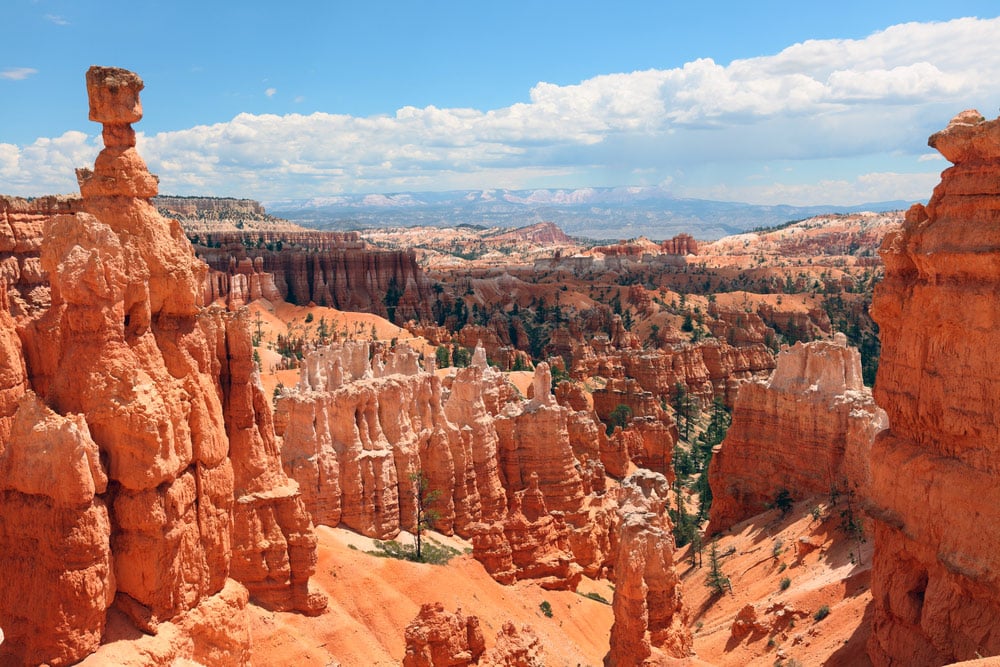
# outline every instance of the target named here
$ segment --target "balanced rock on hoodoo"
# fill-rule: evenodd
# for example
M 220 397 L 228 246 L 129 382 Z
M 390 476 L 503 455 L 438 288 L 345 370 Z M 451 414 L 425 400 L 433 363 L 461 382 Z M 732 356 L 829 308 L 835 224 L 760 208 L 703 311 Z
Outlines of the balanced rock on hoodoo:
M 94 67 L 86 74 L 91 118 L 103 123 L 104 145 L 93 170 L 78 171 L 83 199 L 45 218 L 39 261 L 52 298 L 19 301 L 16 322 L 4 297 L 0 313 L 0 477 L 0 622 L 7 636 L 0 648 L 0 662 L 66 664 L 91 656 L 96 663 L 117 664 L 140 659 L 153 665 L 188 659 L 211 664 L 245 664 L 249 661 L 248 593 L 272 608 L 319 612 L 326 600 L 307 590 L 315 565 L 315 536 L 296 487 L 282 472 L 264 393 L 253 371 L 247 318 L 199 307 L 205 270 L 176 221 L 163 219 L 149 201 L 157 185 L 136 150 L 133 123 L 141 118 L 141 78 L 123 69 Z M 148 637 L 99 648 L 111 604 Z M 6 215 L 7 225 L 20 219 Z
M 871 455 L 875 549 L 872 570 L 873 614 L 869 654 L 876 665 L 935 665 L 1000 654 L 1000 487 L 1000 357 L 996 353 L 997 332 L 1000 328 L 1000 215 L 1000 120 L 985 121 L 978 112 L 965 111 L 928 142 L 955 165 L 946 170 L 926 207 L 918 204 L 909 209 L 903 229 L 886 237 L 881 248 L 887 274 L 875 293 L 871 314 L 880 326 L 882 351 L 874 398 L 887 413 L 890 427 L 876 438 Z

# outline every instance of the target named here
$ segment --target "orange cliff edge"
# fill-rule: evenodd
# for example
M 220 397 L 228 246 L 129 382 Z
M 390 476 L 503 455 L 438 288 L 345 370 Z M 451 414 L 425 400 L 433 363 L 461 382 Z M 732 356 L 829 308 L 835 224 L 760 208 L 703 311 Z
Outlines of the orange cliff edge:
M 881 328 L 882 355 L 874 395 L 888 415 L 889 428 L 876 439 L 872 451 L 872 514 L 875 518 L 875 557 L 872 569 L 873 617 L 869 654 L 876 665 L 933 665 L 1000 654 L 1000 486 L 1000 420 L 1000 358 L 996 354 L 996 338 L 1000 325 L 1000 301 L 996 300 L 1000 277 L 1000 178 L 1000 120 L 986 121 L 977 111 L 964 111 L 928 141 L 951 162 L 926 207 L 918 204 L 909 209 L 903 229 L 886 237 L 880 251 L 886 266 L 886 279 L 877 287 L 871 313 Z

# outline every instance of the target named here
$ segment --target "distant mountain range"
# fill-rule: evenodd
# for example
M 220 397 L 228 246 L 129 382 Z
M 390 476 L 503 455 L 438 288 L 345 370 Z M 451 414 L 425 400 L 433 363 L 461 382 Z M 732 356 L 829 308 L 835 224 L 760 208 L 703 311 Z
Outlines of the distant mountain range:
M 680 233 L 688 233 L 699 239 L 711 240 L 727 235 L 823 214 L 906 209 L 912 202 L 902 201 L 873 202 L 849 206 L 772 206 L 674 197 L 666 190 L 656 187 L 511 190 L 504 189 L 429 193 L 408 193 L 330 196 L 301 200 L 276 200 L 264 203 L 269 213 L 311 228 L 340 230 L 386 227 L 481 225 L 487 227 L 521 227 L 545 221 L 555 223 L 569 235 L 597 239 L 619 239 L 645 236 L 655 239 L 665 239 Z

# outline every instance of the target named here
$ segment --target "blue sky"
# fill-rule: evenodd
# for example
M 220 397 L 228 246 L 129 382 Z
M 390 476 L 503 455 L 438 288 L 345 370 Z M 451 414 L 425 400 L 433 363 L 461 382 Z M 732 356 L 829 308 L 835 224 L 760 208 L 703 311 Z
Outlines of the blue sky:
M 0 44 L 0 192 L 24 195 L 75 191 L 73 168 L 91 163 L 100 147 L 99 127 L 86 119 L 84 72 L 90 64 L 123 66 L 138 72 L 146 82 L 139 148 L 166 193 L 245 196 L 266 200 L 319 197 L 346 193 L 508 188 L 660 185 L 679 196 L 796 204 L 846 204 L 884 199 L 925 199 L 946 164 L 926 147 L 926 137 L 963 108 L 974 107 L 994 118 L 1000 96 L 1000 14 L 994 2 L 716 2 L 709 5 L 677 2 L 278 2 L 6 0 L 0 10 L 5 35 Z

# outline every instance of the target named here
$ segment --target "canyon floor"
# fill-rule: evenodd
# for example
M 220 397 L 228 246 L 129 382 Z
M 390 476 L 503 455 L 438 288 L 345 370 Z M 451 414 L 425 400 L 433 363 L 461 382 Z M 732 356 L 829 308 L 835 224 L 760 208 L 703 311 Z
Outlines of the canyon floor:
M 469 553 L 456 556 L 443 566 L 372 556 L 373 541 L 349 530 L 318 526 L 319 560 L 314 582 L 331 598 L 327 612 L 317 617 L 271 612 L 253 605 L 254 665 L 288 664 L 361 666 L 398 665 L 405 653 L 404 630 L 425 602 L 442 602 L 447 610 L 478 615 L 488 646 L 505 621 L 530 625 L 544 645 L 547 666 L 602 665 L 613 620 L 611 605 L 594 598 L 612 599 L 613 587 L 609 581 L 584 579 L 577 592 L 547 591 L 528 581 L 509 586 L 499 585 Z M 676 566 L 683 582 L 683 595 L 694 636 L 696 663 L 723 666 L 768 665 L 796 659 L 801 665 L 868 665 L 865 646 L 868 635 L 865 609 L 871 599 L 869 584 L 871 542 L 859 544 L 847 538 L 839 527 L 842 503 L 830 508 L 828 498 L 812 498 L 796 504 L 785 516 L 775 509 L 744 522 L 717 538 L 722 570 L 732 580 L 732 592 L 718 596 L 705 585 L 710 547 L 704 546 L 702 567 L 692 566 L 690 545 L 676 552 Z M 757 608 L 756 620 L 747 624 L 745 635 L 733 636 L 733 624 L 749 604 Z M 433 538 L 462 551 L 469 546 L 460 539 L 433 534 Z M 546 601 L 551 605 L 552 618 L 545 617 L 539 606 Z M 829 614 L 817 621 L 817 613 L 826 606 Z M 820 519 L 813 518 L 814 507 L 819 509 Z M 782 579 L 791 582 L 782 591 Z

